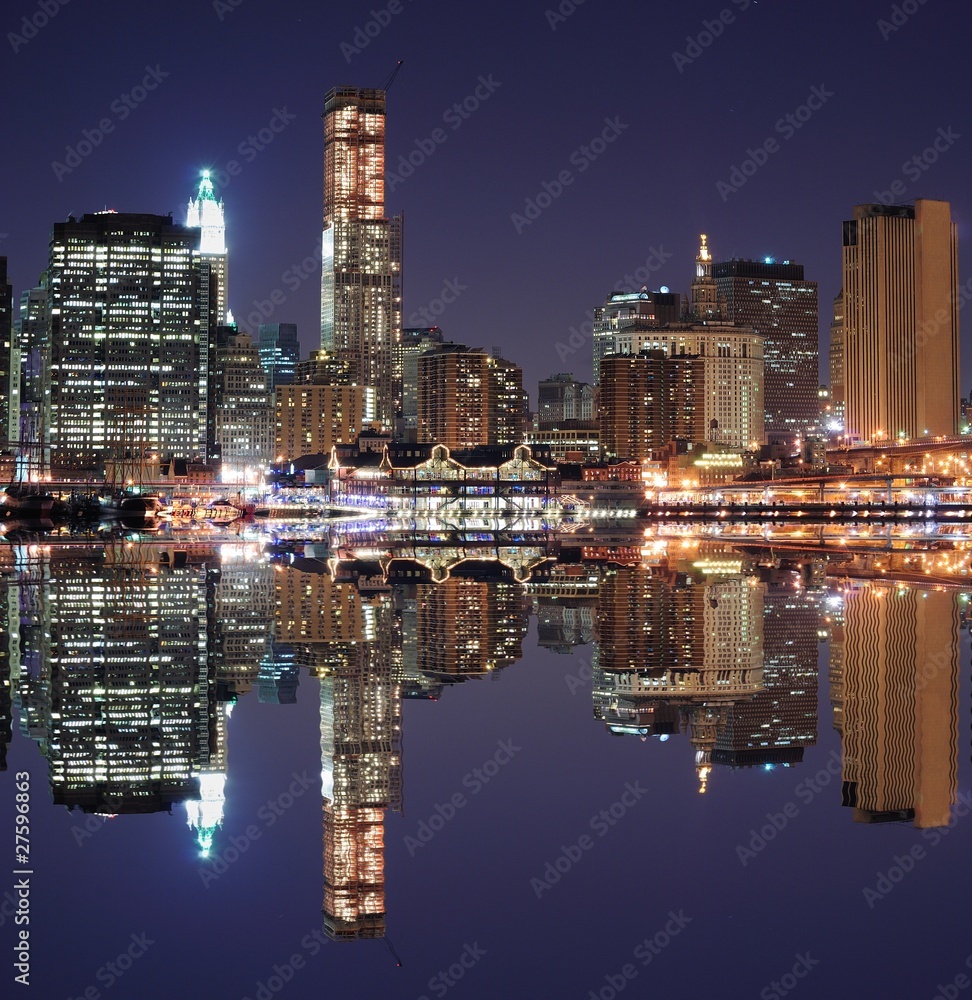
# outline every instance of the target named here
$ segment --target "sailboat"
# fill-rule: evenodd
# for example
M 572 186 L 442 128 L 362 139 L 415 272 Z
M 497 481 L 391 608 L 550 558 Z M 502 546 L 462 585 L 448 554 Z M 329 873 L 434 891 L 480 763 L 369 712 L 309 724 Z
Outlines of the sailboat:
M 161 495 L 157 493 L 142 493 L 141 488 L 145 473 L 145 448 L 143 444 L 136 449 L 129 449 L 124 458 L 112 461 L 112 487 L 107 495 L 100 498 L 99 503 L 103 514 L 147 521 L 166 515 L 167 509 Z
M 4 518 L 15 517 L 22 520 L 34 520 L 50 518 L 54 503 L 54 497 L 40 486 L 42 480 L 43 452 L 40 461 L 35 461 L 33 453 L 36 446 L 30 441 L 21 440 L 18 445 L 18 453 L 15 470 L 16 479 L 9 484 L 0 496 L 0 509 Z

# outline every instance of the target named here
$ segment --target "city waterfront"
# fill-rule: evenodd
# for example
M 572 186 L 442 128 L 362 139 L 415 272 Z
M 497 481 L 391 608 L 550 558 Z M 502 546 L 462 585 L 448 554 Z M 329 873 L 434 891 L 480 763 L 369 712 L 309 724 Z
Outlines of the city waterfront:
M 747 994 L 807 979 L 806 995 L 929 996 L 961 974 L 969 880 L 963 861 L 969 845 L 969 536 L 962 525 L 848 525 L 576 523 L 552 531 L 539 519 L 371 519 L 330 523 L 241 522 L 235 529 L 202 526 L 195 532 L 16 533 L 2 542 L 4 783 L 29 776 L 34 947 L 63 957 L 32 972 L 42 996 L 93 997 L 124 978 L 119 995 L 170 996 L 187 949 L 205 950 L 186 987 L 193 995 L 314 997 L 327 988 L 367 996 L 579 996 Z M 116 903 L 95 921 L 78 921 L 78 908 L 109 885 Z M 889 943 L 913 954 L 906 969 L 886 960 Z M 11 922 L 18 903 L 10 894 L 1 913 Z M 914 921 L 914 913 L 934 908 L 936 921 Z

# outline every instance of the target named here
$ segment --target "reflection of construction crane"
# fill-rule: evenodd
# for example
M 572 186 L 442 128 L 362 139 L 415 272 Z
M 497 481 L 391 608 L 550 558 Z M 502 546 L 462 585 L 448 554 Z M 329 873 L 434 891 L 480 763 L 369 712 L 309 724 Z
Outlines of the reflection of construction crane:
M 399 60 L 395 68 L 381 89 L 387 92 L 397 76 L 405 60 Z
M 387 949 L 395 960 L 398 967 L 402 967 L 403 965 L 389 938 L 385 937 L 385 942 Z

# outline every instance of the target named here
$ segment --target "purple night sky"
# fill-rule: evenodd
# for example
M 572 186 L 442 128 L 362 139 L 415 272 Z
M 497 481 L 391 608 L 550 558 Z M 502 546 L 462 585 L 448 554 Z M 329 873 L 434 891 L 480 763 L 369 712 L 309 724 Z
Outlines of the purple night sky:
M 970 220 L 967 92 L 960 86 L 972 11 L 956 2 L 781 3 L 774 0 L 692 0 L 672 5 L 612 2 L 548 3 L 461 4 L 422 0 L 327 5 L 289 0 L 172 0 L 164 4 L 46 0 L 56 14 L 38 31 L 23 32 L 23 18 L 46 19 L 37 3 L 6 5 L 5 104 L 8 141 L 0 241 L 18 297 L 44 267 L 50 226 L 68 215 L 103 209 L 171 213 L 181 222 L 201 168 L 238 172 L 217 188 L 226 204 L 231 306 L 241 327 L 254 333 L 261 301 L 272 322 L 298 322 L 304 351 L 318 346 L 319 272 L 313 259 L 321 240 L 323 95 L 333 85 L 382 86 L 400 58 L 406 61 L 389 94 L 387 167 L 396 173 L 403 154 L 423 163 L 386 187 L 387 211 L 406 213 L 405 318 L 424 326 L 420 311 L 436 306 L 448 282 L 461 290 L 436 318 L 449 337 L 473 346 L 497 347 L 525 367 L 525 383 L 535 397 L 537 379 L 559 370 L 590 376 L 590 348 L 558 352 L 610 290 L 653 261 L 647 284 L 687 292 L 700 232 L 707 232 L 716 258 L 770 256 L 805 263 L 807 277 L 819 281 L 823 335 L 840 281 L 840 223 L 859 202 L 927 197 L 951 200 L 965 261 Z M 106 118 L 112 128 L 81 161 L 66 156 Z M 514 222 L 545 189 L 556 195 L 530 224 Z M 764 162 L 750 177 L 732 171 L 761 149 Z M 938 139 L 937 163 L 914 164 Z M 969 386 L 972 365 L 966 349 L 962 385 Z M 470 114 L 449 111 L 469 98 Z M 599 156 L 590 143 L 608 132 Z M 818 110 L 800 112 L 813 93 Z

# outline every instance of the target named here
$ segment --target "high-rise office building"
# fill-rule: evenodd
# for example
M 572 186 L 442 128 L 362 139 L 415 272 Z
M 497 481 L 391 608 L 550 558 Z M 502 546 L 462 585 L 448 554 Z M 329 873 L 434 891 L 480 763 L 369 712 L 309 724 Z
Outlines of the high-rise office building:
M 893 206 L 869 204 L 855 206 L 853 219 L 843 223 L 844 364 L 847 414 L 846 433 L 853 438 L 870 441 L 956 434 L 959 426 L 959 315 L 957 233 L 948 202 L 919 199 L 912 205 Z
M 401 406 L 401 373 L 396 363 L 402 325 L 402 216 L 385 217 L 385 91 L 339 86 L 326 94 L 324 117 L 324 193 L 321 316 L 321 347 L 348 359 L 352 381 L 375 389 L 378 419 L 389 427 Z
M 218 327 L 210 380 L 212 416 L 214 439 L 211 457 L 221 462 L 223 478 L 238 482 L 244 481 L 247 475 L 272 463 L 275 452 L 275 397 L 268 392 L 266 371 L 260 362 L 259 353 L 250 336 L 238 332 L 232 327 Z
M 173 224 L 171 216 L 101 212 L 54 224 L 50 250 L 50 442 L 54 466 L 88 469 L 147 450 L 189 459 L 206 455 L 211 304 L 215 286 L 206 257 L 197 257 L 199 231 Z
M 186 227 L 200 229 L 198 257 L 208 263 L 215 282 L 215 302 L 210 306 L 216 326 L 232 323 L 228 302 L 228 255 L 225 238 L 225 219 L 222 199 L 217 202 L 209 170 L 203 170 L 201 176 L 197 197 L 188 202 Z
M 447 342 L 421 354 L 418 359 L 418 437 L 420 442 L 432 442 L 445 445 L 451 449 L 471 448 L 485 444 L 517 444 L 521 442 L 525 426 L 527 399 L 522 386 L 522 369 L 513 363 L 486 353 L 482 348 L 471 349 L 463 345 Z
M 604 304 L 594 310 L 593 333 L 593 380 L 595 385 L 599 385 L 600 373 L 600 359 L 607 354 L 619 353 L 622 349 L 618 345 L 618 335 L 621 331 L 654 328 L 677 322 L 681 319 L 682 308 L 680 296 L 666 288 L 659 291 L 648 291 L 647 287 L 638 293 L 611 293 Z
M 309 358 L 298 361 L 296 365 L 294 383 L 303 384 L 328 385 L 351 385 L 352 381 L 348 359 L 330 352 L 322 350 L 310 351 Z
M 833 317 L 830 328 L 829 367 L 831 410 L 831 426 L 826 429 L 839 434 L 843 432 L 846 418 L 846 404 L 844 360 L 844 312 L 843 291 L 840 291 L 833 301 Z
M 724 303 L 724 320 L 753 329 L 763 340 L 765 431 L 803 436 L 818 420 L 818 315 L 817 282 L 804 280 L 804 266 L 787 261 L 732 259 L 715 263 L 712 272 L 720 300 Z
M 398 351 L 400 368 L 402 376 L 401 421 L 397 430 L 400 437 L 410 439 L 417 433 L 418 417 L 418 359 L 421 354 L 444 342 L 443 332 L 438 326 L 428 328 L 404 328 Z
M 300 356 L 297 325 L 289 323 L 259 324 L 259 351 L 260 361 L 267 374 L 271 393 L 280 385 L 292 384 L 296 377 L 296 371 Z
M 18 317 L 14 325 L 14 338 L 20 361 L 20 412 L 16 426 L 11 425 L 11 437 L 20 440 L 22 449 L 38 458 L 42 456 L 45 469 L 49 460 L 50 390 L 50 308 L 47 272 L 42 272 L 38 286 L 21 292 Z

